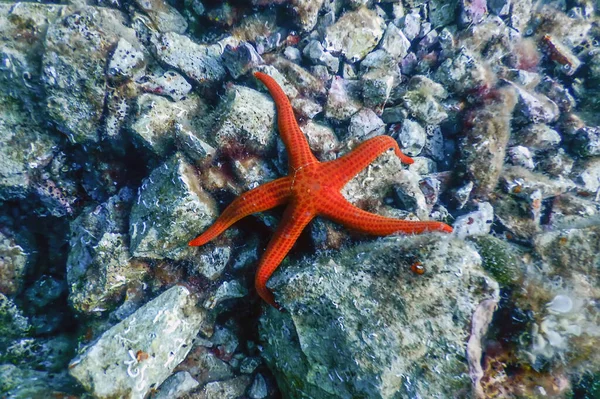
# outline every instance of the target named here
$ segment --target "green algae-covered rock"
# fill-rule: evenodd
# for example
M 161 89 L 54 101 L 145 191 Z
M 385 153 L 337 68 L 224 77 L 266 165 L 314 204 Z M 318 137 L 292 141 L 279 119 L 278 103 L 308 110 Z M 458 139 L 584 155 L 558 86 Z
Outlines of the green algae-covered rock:
M 519 281 L 523 274 L 522 266 L 523 262 L 519 259 L 520 249 L 515 245 L 490 235 L 482 235 L 484 236 L 472 237 L 471 239 L 475 244 L 482 259 L 482 267 L 496 279 L 501 286 L 512 286 Z
M 260 334 L 264 347 L 263 356 L 274 373 L 285 398 L 342 398 L 454 397 L 458 392 L 469 392 L 471 388 L 468 363 L 465 356 L 473 314 L 480 303 L 487 300 L 498 301 L 500 287 L 482 269 L 480 256 L 471 245 L 436 234 L 409 237 L 392 237 L 350 248 L 335 254 L 321 256 L 287 265 L 269 282 L 277 300 L 287 311 L 282 312 L 269 308 L 260 320 Z M 426 271 L 421 275 L 412 273 L 411 266 L 419 261 Z M 468 362 L 476 364 L 481 360 L 475 357 Z
M 130 247 L 132 255 L 137 257 L 157 259 L 167 258 L 174 259 L 183 259 L 194 253 L 193 249 L 187 246 L 188 242 L 203 231 L 218 216 L 215 202 L 209 194 L 203 190 L 200 184 L 196 170 L 178 153 L 163 164 L 156 168 L 142 184 L 134 201 L 130 217 L 129 232 L 131 239 Z

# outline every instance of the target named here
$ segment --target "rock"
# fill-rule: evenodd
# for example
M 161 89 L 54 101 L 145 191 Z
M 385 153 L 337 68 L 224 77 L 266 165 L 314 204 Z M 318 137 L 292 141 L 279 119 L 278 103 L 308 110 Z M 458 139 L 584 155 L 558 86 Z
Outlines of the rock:
M 307 139 L 311 151 L 316 154 L 321 161 L 327 161 L 335 159 L 335 151 L 339 148 L 340 144 L 336 135 L 332 128 L 326 125 L 309 120 L 306 124 L 301 127 L 301 128 Z
M 153 94 L 165 96 L 169 97 L 172 101 L 180 101 L 184 99 L 192 89 L 192 86 L 187 82 L 183 76 L 173 70 L 165 71 L 159 69 L 153 72 L 147 73 L 138 81 L 138 87 L 143 91 Z
M 181 286 L 174 286 L 143 306 L 123 321 L 111 328 L 73 360 L 69 366 L 69 373 L 97 398 L 119 397 L 144 398 L 153 386 L 158 386 L 171 374 L 173 370 L 186 356 L 205 316 L 195 305 L 195 301 L 189 290 Z
M 570 193 L 566 193 L 555 197 L 552 202 L 552 207 L 548 217 L 550 226 L 557 230 L 578 227 L 583 227 L 589 224 L 597 223 L 598 219 L 599 211 L 597 204 L 593 201 L 576 196 Z
M 502 287 L 513 287 L 522 281 L 524 272 L 524 262 L 519 258 L 524 255 L 522 249 L 514 244 L 500 239 L 488 234 L 470 237 L 469 240 L 475 243 L 477 249 L 482 259 L 482 267 L 495 278 Z
M 140 78 L 146 66 L 143 52 L 137 49 L 129 42 L 122 37 L 118 42 L 116 47 L 109 62 L 107 72 L 108 77 L 114 81 L 121 81 Z
M 225 66 L 233 78 L 237 80 L 240 76 L 244 75 L 257 66 L 264 63 L 262 58 L 251 44 L 247 42 L 241 42 L 236 48 L 228 44 L 223 52 L 222 57 Z
M 396 59 L 401 59 L 405 57 L 408 53 L 411 43 L 401 30 L 394 24 L 390 22 L 387 26 L 386 30 L 382 39 L 379 45 L 380 48 L 386 51 L 386 53 Z
M 195 395 L 195 399 L 236 399 L 242 397 L 250 383 L 249 376 L 241 376 L 229 380 L 212 382 L 207 384 Z
M 541 205 L 540 195 L 539 191 L 533 192 L 534 198 L 529 197 L 525 198 L 519 198 L 503 194 L 498 195 L 492 201 L 495 214 L 495 220 L 496 224 L 503 227 L 508 233 L 504 233 L 513 240 L 519 240 L 529 242 L 541 231 L 539 214 L 538 212 Z
M 191 121 L 206 113 L 206 104 L 196 95 L 191 95 L 181 101 L 173 102 L 164 97 L 151 94 L 141 94 L 136 101 L 135 112 L 132 118 L 130 127 L 134 140 L 148 150 L 160 157 L 165 157 L 171 154 L 175 148 L 176 135 L 174 133 L 176 124 L 181 123 L 189 125 Z
M 363 108 L 352 116 L 350 120 L 350 124 L 348 128 L 348 136 L 352 139 L 362 141 L 385 133 L 385 125 L 381 119 L 375 114 L 375 112 L 368 108 Z
M 524 33 L 532 14 L 531 12 L 533 7 L 533 0 L 525 0 L 517 1 L 509 0 L 510 5 L 509 24 L 515 29 L 519 32 Z
M 286 307 L 285 313 L 268 308 L 261 318 L 259 330 L 264 350 L 262 354 L 278 381 L 280 388 L 293 398 L 305 396 L 334 398 L 357 397 L 382 398 L 396 395 L 428 397 L 439 395 L 451 396 L 461 389 L 469 390 L 471 386 L 465 354 L 472 316 L 479 303 L 489 299 L 498 302 L 498 284 L 481 270 L 481 258 L 471 246 L 462 241 L 441 239 L 437 236 L 424 235 L 412 237 L 390 237 L 344 250 L 335 254 L 302 261 L 302 265 L 292 263 L 274 275 L 269 284 L 279 303 Z M 416 261 L 425 266 L 425 275 L 412 274 L 409 269 Z M 428 367 L 421 366 L 426 360 Z
M 209 340 L 201 345 L 196 344 L 183 363 L 178 368 L 183 369 L 190 373 L 192 377 L 202 385 L 215 381 L 227 380 L 233 377 L 233 371 L 231 366 L 226 362 L 217 357 L 218 350 Z
M 10 364 L 2 364 L 0 367 L 0 391 L 8 398 L 47 398 L 49 395 L 58 397 L 63 396 L 68 396 L 72 389 L 72 379 L 64 372 L 56 374 L 38 370 L 26 369 Z
M 177 123 L 175 125 L 175 140 L 176 148 L 184 153 L 187 157 L 198 165 L 208 163 L 214 156 L 216 152 L 215 148 L 210 145 L 196 134 L 196 131 L 191 129 L 187 124 Z
M 454 233 L 457 237 L 463 239 L 468 236 L 481 235 L 486 235 L 490 233 L 492 224 L 494 217 L 494 210 L 491 204 L 487 202 L 478 203 L 478 210 L 469 213 L 458 217 L 454 223 L 453 222 Z
M 232 85 L 226 92 L 225 96 L 213 114 L 214 124 L 212 128 L 215 146 L 225 151 L 231 151 L 242 147 L 251 152 L 260 155 L 265 154 L 274 148 L 276 135 L 274 128 L 275 116 L 275 107 L 270 97 L 257 91 L 244 86 Z
M 19 293 L 23 286 L 25 274 L 27 270 L 27 266 L 31 264 L 31 255 L 21 246 L 15 241 L 15 237 L 8 236 L 0 232 L 0 293 L 9 296 L 13 296 Z
M 420 30 L 421 24 L 421 17 L 418 8 L 413 8 L 410 13 L 408 13 L 404 16 L 401 27 L 404 34 L 407 38 L 410 41 L 414 40 L 418 35 Z
M 500 182 L 505 192 L 524 198 L 528 198 L 532 193 L 539 190 L 541 192 L 544 199 L 553 197 L 574 189 L 577 187 L 572 181 L 565 179 L 551 179 L 544 173 L 532 172 L 524 168 L 506 165 L 502 171 L 500 178 Z
M 511 124 L 511 114 L 517 99 L 514 91 L 509 88 L 498 90 L 497 99 L 473 111 L 466 116 L 465 125 L 467 129 L 466 135 L 459 144 L 461 155 L 466 171 L 469 180 L 475 184 L 474 194 L 480 196 L 487 196 L 494 190 L 502 169 L 507 144 L 510 136 Z
M 247 357 L 242 360 L 242 361 L 240 365 L 240 372 L 246 374 L 252 374 L 261 363 L 261 358 L 255 357 Z
M 7 346 L 11 344 L 13 340 L 27 335 L 31 328 L 29 320 L 23 315 L 21 310 L 13 303 L 15 302 L 0 292 L 0 349 L 3 353 Z
M 107 85 L 107 77 L 105 69 L 113 49 L 121 40 L 125 40 L 140 52 L 142 47 L 137 39 L 133 30 L 127 27 L 124 15 L 119 11 L 107 8 L 85 6 L 49 26 L 45 41 L 45 49 L 42 68 L 42 80 L 46 94 L 46 104 L 48 115 L 62 132 L 66 134 L 73 143 L 88 144 L 98 142 L 100 138 L 98 129 L 104 109 Z
M 154 399 L 177 399 L 182 397 L 199 386 L 199 383 L 193 379 L 189 372 L 185 371 L 181 371 L 173 374 L 162 383 L 159 388 L 158 393 L 153 396 Z
M 187 29 L 188 25 L 184 17 L 173 7 L 167 2 L 163 0 L 135 0 L 135 2 L 150 18 L 155 25 L 159 32 L 174 32 L 182 35 Z
M 409 90 L 401 97 L 403 105 L 408 111 L 410 115 L 425 124 L 435 125 L 439 124 L 448 118 L 448 115 L 443 107 L 434 96 L 425 90 Z
M 377 109 L 379 113 L 388 100 L 394 84 L 400 76 L 400 71 L 394 71 L 384 68 L 380 68 L 376 69 L 373 69 L 365 73 L 361 76 L 362 88 L 362 93 L 365 106 Z
M 332 81 L 327 98 L 327 102 L 325 108 L 325 117 L 339 121 L 344 121 L 348 119 L 360 109 L 361 105 L 359 100 L 360 92 L 360 82 L 353 80 L 348 80 L 335 76 Z
M 196 172 L 192 166 L 186 162 L 181 154 L 177 154 L 155 169 L 143 182 L 134 201 L 131 212 L 129 228 L 131 255 L 138 257 L 160 259 L 164 258 L 181 259 L 194 253 L 194 250 L 187 246 L 187 242 L 196 234 L 202 232 L 214 219 L 217 215 L 216 203 L 201 187 Z
M 566 46 L 554 37 L 550 35 L 544 35 L 542 39 L 548 53 L 550 59 L 558 64 L 562 72 L 568 76 L 573 75 L 582 64 L 575 54 Z
M 311 61 L 315 65 L 321 65 L 326 66 L 329 71 L 333 73 L 337 72 L 339 68 L 339 59 L 338 59 L 329 53 L 325 51 L 323 47 L 320 42 L 316 40 L 312 40 L 305 46 L 303 51 L 303 55 Z
M 325 42 L 325 48 L 329 51 L 341 53 L 348 61 L 353 62 L 361 60 L 372 50 L 376 47 L 384 33 L 384 20 L 373 11 L 364 7 L 354 11 L 348 11 L 341 16 L 336 23 L 326 29 Z M 360 26 L 360 30 L 355 28 Z
M 461 93 L 469 92 L 478 88 L 486 86 L 490 78 L 485 68 L 482 63 L 476 55 L 466 48 L 462 47 L 456 54 L 454 54 L 443 61 L 440 66 L 433 74 L 433 79 L 454 92 Z
M 206 309 L 214 309 L 218 305 L 224 301 L 231 299 L 240 298 L 244 297 L 248 295 L 248 290 L 240 284 L 240 282 L 236 280 L 223 282 L 217 289 L 215 293 L 203 304 Z
M 30 286 L 27 289 L 24 294 L 28 305 L 36 309 L 44 309 L 66 293 L 68 288 L 66 282 L 51 276 L 43 275 Z
M 551 100 L 547 97 L 538 93 L 534 94 L 529 92 L 524 89 L 519 87 L 516 85 L 511 85 L 515 88 L 518 95 L 518 103 L 515 110 L 517 114 L 515 120 L 521 123 L 545 123 L 547 124 L 556 121 L 560 113 L 558 106 Z
M 553 151 L 538 160 L 538 171 L 543 172 L 555 177 L 568 176 L 572 171 L 574 164 L 573 158 L 566 154 L 561 147 L 557 151 Z
M 429 20 L 431 23 L 433 28 L 440 28 L 444 26 L 452 24 L 455 20 L 455 13 L 458 1 L 454 0 L 450 1 L 444 0 L 431 0 L 428 5 L 429 11 Z
M 260 373 L 256 374 L 256 375 L 252 384 L 248 391 L 248 396 L 252 399 L 263 399 L 267 397 L 268 393 L 267 385 L 265 379 Z
M 487 2 L 484 0 L 460 0 L 459 3 L 460 9 L 459 22 L 464 26 L 472 24 L 476 24 L 481 23 L 488 11 Z
M 221 59 L 222 48 L 220 44 L 208 45 L 196 44 L 186 36 L 180 35 L 174 32 L 168 32 L 161 35 L 156 41 L 155 46 L 156 54 L 160 61 L 179 70 L 186 76 L 201 85 L 207 86 L 214 85 L 222 81 L 226 77 L 226 72 Z
M 584 190 L 593 195 L 597 196 L 600 189 L 600 158 L 591 158 L 584 163 L 581 170 L 575 179 L 576 182 L 582 185 Z
M 299 63 L 302 57 L 302 53 L 298 48 L 290 46 L 289 46 L 284 50 L 284 54 L 287 59 L 293 62 Z
M 557 131 L 544 124 L 530 124 L 519 130 L 514 140 L 519 144 L 526 147 L 531 150 L 536 151 L 542 151 L 555 148 L 561 141 L 561 136 Z
M 409 119 L 405 119 L 398 133 L 398 137 L 397 138 L 400 144 L 402 151 L 409 156 L 418 156 L 422 151 L 427 139 L 425 130 L 419 123 Z
M 70 249 L 67 260 L 67 280 L 69 288 L 69 299 L 74 309 L 79 312 L 90 313 L 101 313 L 115 306 L 121 298 L 128 284 L 141 281 L 147 271 L 144 264 L 131 259 L 128 233 L 129 227 L 127 221 L 129 208 L 133 200 L 133 191 L 124 188 L 119 194 L 112 197 L 105 203 L 96 207 L 90 207 L 71 223 Z
M 311 31 L 315 27 L 320 10 L 323 5 L 324 0 L 291 0 L 289 3 L 296 16 L 296 22 L 299 26 L 302 31 L 307 32 Z
M 573 144 L 574 148 L 580 155 L 585 156 L 595 156 L 600 155 L 600 127 L 587 127 L 587 126 L 578 130 L 575 135 Z
M 527 147 L 521 146 L 515 146 L 509 148 L 507 152 L 509 157 L 512 164 L 516 166 L 520 166 L 530 170 L 532 170 L 536 167 L 533 160 L 533 156 L 531 152 Z

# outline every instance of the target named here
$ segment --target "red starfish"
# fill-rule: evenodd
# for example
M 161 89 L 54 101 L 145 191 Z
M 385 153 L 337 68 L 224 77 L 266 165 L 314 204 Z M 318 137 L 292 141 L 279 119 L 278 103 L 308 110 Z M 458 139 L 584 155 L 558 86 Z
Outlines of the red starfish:
M 278 125 L 281 136 L 289 155 L 289 175 L 255 188 L 241 195 L 230 204 L 211 227 L 201 235 L 189 242 L 189 246 L 200 246 L 212 240 L 240 219 L 254 213 L 264 211 L 283 204 L 288 204 L 281 221 L 277 228 L 260 261 L 255 280 L 255 286 L 258 293 L 267 303 L 277 307 L 273 295 L 266 287 L 267 281 L 291 248 L 306 225 L 316 216 L 323 216 L 360 232 L 381 236 L 399 232 L 410 234 L 431 231 L 452 232 L 452 228 L 444 223 L 432 221 L 406 221 L 385 217 L 367 212 L 349 203 L 340 192 L 344 185 L 382 153 L 393 150 L 403 163 L 412 164 L 413 160 L 401 152 L 395 140 L 389 136 L 384 135 L 375 137 L 362 143 L 351 152 L 333 161 L 321 163 L 315 157 L 310 150 L 306 139 L 296 122 L 289 100 L 274 79 L 263 73 L 257 72 L 253 75 L 265 84 L 275 101 L 278 114 Z

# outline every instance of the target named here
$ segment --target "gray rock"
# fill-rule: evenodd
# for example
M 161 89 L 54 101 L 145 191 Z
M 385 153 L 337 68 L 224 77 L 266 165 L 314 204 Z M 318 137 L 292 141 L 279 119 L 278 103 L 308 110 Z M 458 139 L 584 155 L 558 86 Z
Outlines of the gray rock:
M 558 65 L 557 66 L 561 72 L 568 76 L 573 75 L 578 70 L 582 63 L 577 56 L 573 53 L 571 49 L 564 44 L 554 36 L 546 35 L 543 38 L 544 44 L 551 60 L 555 61 Z
M 598 201 L 598 193 L 600 189 L 600 158 L 591 158 L 585 162 L 582 166 L 582 170 L 578 173 L 576 178 L 576 182 L 581 184 L 584 190 L 593 195 L 595 195 Z
M 107 74 L 110 78 L 116 81 L 139 78 L 146 66 L 143 52 L 137 49 L 125 39 L 120 38 L 110 60 L 108 65 Z
M 0 292 L 0 352 L 3 352 L 9 344 L 11 344 L 13 340 L 27 335 L 31 328 L 30 321 L 23 315 L 21 310 L 15 305 L 14 301 Z
M 207 309 L 214 309 L 218 305 L 224 301 L 231 299 L 240 298 L 244 297 L 248 295 L 248 290 L 240 284 L 240 282 L 236 280 L 223 282 L 217 289 L 215 293 L 208 298 L 205 302 L 203 306 Z
M 236 48 L 228 44 L 223 52 L 222 57 L 225 66 L 233 78 L 237 80 L 240 76 L 244 75 L 257 66 L 264 63 L 262 58 L 251 44 L 247 42 L 241 42 Z
M 440 28 L 444 26 L 449 25 L 455 22 L 456 8 L 458 4 L 458 0 L 431 0 L 428 5 L 429 15 L 429 20 L 433 28 Z
M 331 53 L 326 52 L 320 42 L 316 40 L 311 40 L 305 47 L 303 50 L 303 55 L 311 61 L 315 65 L 322 65 L 327 67 L 330 72 L 335 73 L 338 71 L 340 63 L 339 64 L 339 59 L 330 54 Z
M 228 380 L 211 382 L 207 384 L 196 394 L 195 398 L 200 399 L 238 399 L 244 394 L 250 382 L 249 377 L 247 376 L 241 376 Z
M 87 313 L 100 313 L 115 306 L 120 296 L 131 282 L 140 281 L 144 276 L 146 271 L 143 263 L 132 261 L 128 243 L 129 239 L 128 235 L 127 212 L 133 199 L 133 193 L 129 189 L 124 189 L 117 195 L 112 197 L 105 203 L 96 207 L 90 207 L 71 223 L 70 249 L 67 260 L 67 280 L 69 288 L 69 300 L 76 311 Z
M 56 373 L 51 373 L 19 367 L 12 364 L 0 364 L 0 390 L 7 398 L 24 399 L 30 399 L 47 398 L 49 395 L 54 396 L 68 396 L 73 390 L 72 378 L 70 378 L 66 372 Z
M 262 158 L 254 156 L 248 156 L 233 160 L 233 170 L 236 175 L 242 184 L 242 186 L 245 190 L 249 190 L 273 180 L 279 177 L 276 172 L 272 164 Z
M 382 39 L 379 44 L 379 47 L 387 52 L 391 56 L 396 59 L 400 59 L 405 57 L 408 53 L 408 50 L 411 44 L 407 37 L 404 34 L 396 25 L 390 22 L 387 26 L 386 30 Z
M 551 226 L 555 229 L 566 229 L 576 227 L 583 227 L 591 223 L 597 223 L 600 213 L 598 203 L 584 198 L 579 197 L 570 193 L 565 193 L 553 198 L 551 211 L 548 218 Z
M 296 22 L 300 27 L 301 31 L 307 32 L 311 31 L 317 23 L 317 19 L 321 8 L 323 6 L 324 0 L 290 0 L 289 2 L 292 10 L 296 16 Z
M 458 217 L 454 223 L 453 222 L 454 233 L 457 237 L 463 239 L 468 236 L 479 235 L 485 235 L 490 233 L 492 224 L 494 217 L 494 210 L 491 204 L 487 202 L 482 202 L 478 204 L 478 210 L 469 213 Z
M 489 11 L 499 16 L 504 16 L 509 14 L 510 8 L 512 1 L 510 0 L 490 0 L 487 5 L 488 5 Z
M 368 108 L 363 108 L 351 117 L 348 129 L 348 137 L 362 141 L 385 133 L 385 123 L 379 118 L 375 112 Z
M 252 374 L 261 363 L 261 358 L 257 357 L 245 357 L 242 361 L 240 365 L 240 372 L 246 374 Z
M 179 367 L 187 370 L 197 382 L 203 385 L 210 382 L 231 379 L 233 376 L 233 371 L 231 366 L 219 358 L 215 354 L 219 349 L 208 340 L 200 345 L 197 344 L 187 357 L 185 362 Z M 200 341 L 198 338 L 196 342 Z
M 560 114 L 559 108 L 554 102 L 544 95 L 537 93 L 531 93 L 524 89 L 518 86 L 513 84 L 518 95 L 518 103 L 516 109 L 516 120 L 522 123 L 551 123 L 556 121 Z
M 574 145 L 575 149 L 580 155 L 585 156 L 595 156 L 600 155 L 600 127 L 590 127 L 586 126 L 578 130 L 575 135 L 574 140 Z
M 347 120 L 361 108 L 361 104 L 359 100 L 360 96 L 360 82 L 353 80 L 348 80 L 335 76 L 332 81 L 328 94 L 325 109 L 325 117 L 339 121 L 343 121 Z
M 256 154 L 265 154 L 274 147 L 276 135 L 274 130 L 275 114 L 275 107 L 270 97 L 248 87 L 234 85 L 229 87 L 224 97 L 213 115 L 214 123 L 212 136 L 217 147 L 223 149 L 235 149 L 241 146 Z
M 204 164 L 210 161 L 214 156 L 216 152 L 215 148 L 210 145 L 196 134 L 195 130 L 192 130 L 187 124 L 177 123 L 175 125 L 175 142 L 177 149 L 183 152 L 187 157 L 198 165 Z
M 538 190 L 541 192 L 544 199 L 553 197 L 559 195 L 568 191 L 576 189 L 576 185 L 573 181 L 566 179 L 552 179 L 542 172 L 533 172 L 522 167 L 506 165 L 502 171 L 500 178 L 500 182 L 505 192 L 524 198 L 528 198 L 532 193 Z
M 340 144 L 336 135 L 332 128 L 327 125 L 319 123 L 310 120 L 302 126 L 302 130 L 306 137 L 310 148 L 322 161 L 328 161 L 335 158 L 335 151 L 339 148 Z
M 427 138 L 424 128 L 419 123 L 409 119 L 405 119 L 398 133 L 398 139 L 403 152 L 412 157 L 420 154 L 426 142 Z
M 329 51 L 341 53 L 348 61 L 353 62 L 363 59 L 368 53 L 376 47 L 384 33 L 384 20 L 373 11 L 364 7 L 354 11 L 348 11 L 341 16 L 336 23 L 326 29 L 325 42 L 325 48 Z M 355 28 L 360 26 L 360 30 Z
M 536 167 L 533 160 L 533 156 L 531 152 L 527 147 L 521 146 L 514 146 L 509 148 L 507 152 L 511 162 L 514 165 L 523 167 L 527 169 L 532 170 Z
M 559 150 L 555 152 L 550 153 L 538 160 L 538 171 L 543 171 L 543 172 L 556 177 L 564 176 L 568 176 L 571 172 L 573 168 L 574 164 L 573 158 L 566 154 L 562 148 L 559 148 Z
M 483 64 L 476 55 L 465 47 L 461 47 L 456 54 L 444 60 L 440 66 L 433 74 L 433 79 L 449 89 L 458 93 L 464 93 L 482 86 L 486 84 L 489 76 Z
M 199 253 L 194 256 L 193 260 L 188 267 L 191 273 L 198 273 L 210 280 L 217 280 L 221 275 L 225 269 L 230 259 L 232 250 L 230 246 L 209 246 L 199 249 Z M 194 233 L 194 236 L 199 235 L 201 231 L 198 231 L 198 233 Z
M 147 73 L 142 77 L 138 83 L 138 87 L 143 91 L 153 94 L 166 96 L 175 101 L 181 101 L 191 91 L 192 87 L 185 79 L 182 75 L 173 70 L 163 71 L 159 69 L 151 73 Z
M 515 1 L 511 0 L 510 5 L 509 24 L 515 29 L 519 32 L 524 33 L 528 23 L 531 18 L 533 5 L 533 0 L 523 0 Z
M 28 305 L 38 309 L 42 309 L 49 305 L 63 295 L 67 290 L 67 285 L 65 281 L 48 275 L 44 275 L 27 288 L 24 294 L 27 301 Z
M 542 151 L 554 148 L 561 142 L 561 136 L 557 131 L 544 124 L 530 124 L 519 130 L 514 140 L 519 144 L 528 148 L 534 151 Z
M 267 397 L 268 393 L 267 385 L 265 380 L 261 373 L 257 373 L 252 384 L 248 391 L 248 396 L 252 399 L 263 399 Z
M 464 26 L 472 24 L 477 24 L 481 22 L 487 14 L 488 10 L 487 4 L 486 0 L 459 0 L 460 12 L 459 18 L 459 22 Z
M 390 398 L 396 395 L 422 397 L 451 396 L 461 389 L 469 390 L 471 385 L 465 353 L 473 313 L 481 301 L 490 299 L 497 302 L 499 297 L 499 285 L 482 271 L 480 257 L 474 249 L 463 241 L 441 239 L 437 234 L 411 237 L 390 237 L 344 250 L 335 254 L 302 261 L 302 266 L 293 262 L 272 278 L 269 285 L 274 290 L 278 303 L 284 304 L 287 313 L 268 308 L 260 320 L 260 336 L 264 347 L 263 356 L 279 382 L 279 387 L 292 398 L 309 397 L 338 398 L 354 397 Z M 411 274 L 410 269 L 416 260 L 425 265 L 425 275 Z M 421 367 L 424 361 L 429 367 Z
M 164 97 L 151 94 L 141 94 L 136 101 L 135 112 L 132 116 L 131 123 L 129 127 L 136 142 L 153 153 L 161 157 L 165 157 L 171 154 L 175 147 L 175 124 L 182 123 L 189 125 L 190 121 L 205 114 L 206 110 L 206 106 L 199 96 L 195 95 L 191 95 L 181 101 L 173 102 Z
M 473 111 L 467 118 L 465 122 L 467 129 L 466 135 L 460 143 L 461 158 L 469 180 L 475 184 L 474 191 L 476 195 L 486 196 L 494 190 L 502 169 L 507 144 L 510 136 L 511 124 L 511 114 L 517 100 L 515 92 L 509 88 L 499 90 L 498 99 L 491 103 Z
M 139 51 L 141 46 L 133 30 L 127 27 L 124 15 L 115 9 L 90 7 L 85 6 L 49 26 L 45 41 L 45 49 L 42 68 L 42 80 L 46 94 L 46 105 L 48 114 L 61 131 L 66 134 L 73 143 L 89 144 L 97 142 L 100 138 L 98 129 L 104 109 L 107 85 L 106 65 L 113 49 L 122 38 Z
M 19 293 L 23 287 L 24 279 L 28 264 L 31 264 L 31 254 L 27 253 L 26 250 L 15 241 L 15 237 L 10 237 L 0 232 L 0 293 L 9 296 L 13 296 Z
M 410 115 L 425 124 L 435 125 L 439 124 L 448 118 L 448 115 L 444 108 L 435 97 L 426 90 L 408 90 L 402 97 L 402 102 L 405 108 L 409 111 Z
M 418 9 L 414 7 L 411 11 L 404 16 L 401 27 L 404 34 L 408 39 L 410 41 L 414 40 L 418 35 L 420 31 L 421 27 L 421 17 Z
M 376 108 L 380 111 L 388 100 L 393 87 L 400 77 L 400 72 L 396 67 L 395 69 L 379 68 L 370 70 L 361 76 L 362 88 L 362 94 L 364 101 L 365 107 Z
M 129 228 L 131 252 L 133 256 L 157 259 L 167 258 L 178 259 L 191 255 L 195 252 L 186 245 L 196 234 L 200 234 L 213 220 L 217 214 L 216 204 L 210 195 L 202 189 L 196 172 L 192 166 L 186 162 L 179 153 L 155 169 L 148 178 L 143 181 L 131 211 Z
M 69 373 L 97 398 L 119 397 L 144 398 L 153 386 L 158 386 L 171 374 L 173 370 L 186 356 L 205 316 L 203 312 L 195 306 L 195 300 L 187 288 L 180 286 L 174 286 L 143 306 L 126 319 L 111 328 L 73 360 L 69 366 Z
M 186 76 L 201 85 L 213 85 L 222 81 L 226 77 L 226 72 L 221 60 L 222 48 L 220 44 L 208 45 L 196 44 L 186 36 L 180 35 L 174 32 L 163 33 L 156 41 L 155 46 L 156 54 L 160 61 L 180 71 Z
M 182 397 L 199 386 L 199 383 L 186 371 L 181 371 L 172 375 L 163 382 L 159 388 L 158 392 L 152 397 L 155 399 L 177 399 Z
M 284 50 L 284 54 L 286 58 L 293 62 L 300 62 L 300 61 L 302 57 L 302 53 L 298 48 L 290 46 L 289 46 Z
M 159 32 L 174 32 L 182 34 L 187 30 L 188 25 L 185 18 L 173 7 L 167 2 L 163 0 L 135 0 L 135 2 L 150 18 L 155 25 Z

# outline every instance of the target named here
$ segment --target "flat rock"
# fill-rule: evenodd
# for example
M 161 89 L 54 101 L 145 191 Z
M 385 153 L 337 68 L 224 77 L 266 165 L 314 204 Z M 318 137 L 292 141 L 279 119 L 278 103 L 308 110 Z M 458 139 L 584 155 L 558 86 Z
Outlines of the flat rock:
M 340 252 L 291 263 L 276 273 L 269 283 L 278 303 L 284 305 L 285 313 L 268 307 L 260 320 L 260 335 L 264 350 L 262 354 L 278 381 L 280 388 L 291 398 L 311 397 L 330 398 L 366 397 L 375 398 L 454 396 L 459 390 L 469 390 L 471 385 L 465 353 L 473 315 L 480 303 L 487 300 L 498 302 L 499 286 L 481 269 L 481 257 L 471 245 L 459 240 L 449 240 L 436 234 L 410 237 L 391 237 L 350 248 Z M 426 271 L 423 275 L 411 273 L 411 266 L 419 261 Z
M 118 397 L 143 399 L 153 387 L 157 387 L 171 374 L 173 370 L 185 357 L 192 347 L 192 342 L 199 330 L 205 316 L 195 305 L 195 300 L 187 288 L 180 286 L 174 286 L 143 306 L 130 316 L 111 328 L 73 360 L 69 366 L 69 373 L 97 398 L 111 398 Z

